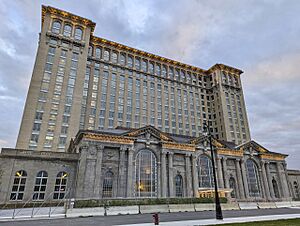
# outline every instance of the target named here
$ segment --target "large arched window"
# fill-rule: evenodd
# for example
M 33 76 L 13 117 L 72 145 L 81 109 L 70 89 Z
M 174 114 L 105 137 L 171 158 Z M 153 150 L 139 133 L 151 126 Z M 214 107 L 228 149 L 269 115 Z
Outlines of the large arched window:
M 65 172 L 62 171 L 58 173 L 56 177 L 54 191 L 53 195 L 53 199 L 63 199 L 65 196 L 66 192 L 67 182 L 68 174 Z
M 81 28 L 76 28 L 75 31 L 74 36 L 75 40 L 82 40 L 82 38 L 83 32 Z
M 13 180 L 13 182 L 12 191 L 10 196 L 10 200 L 22 200 L 24 195 L 25 187 L 27 176 L 27 175 L 26 171 L 22 170 L 15 172 L 14 182 Z
M 58 21 L 54 21 L 52 25 L 51 31 L 54 33 L 59 34 L 60 32 L 61 27 L 61 23 Z
M 139 151 L 135 159 L 135 178 L 136 178 L 135 182 L 136 196 L 139 197 L 156 197 L 157 195 L 157 161 L 155 156 L 154 153 L 149 150 L 145 149 L 140 151 Z
M 236 183 L 234 178 L 232 177 L 230 177 L 229 182 L 229 186 L 232 190 L 231 193 L 231 198 L 236 198 Z
M 105 174 L 105 176 L 103 182 L 103 190 L 102 194 L 103 198 L 107 198 L 112 197 L 113 191 L 113 173 L 111 171 L 107 171 Z
M 211 188 L 214 186 L 213 177 L 213 170 L 211 160 L 208 156 L 204 155 L 201 155 L 198 160 L 198 168 L 199 186 L 201 188 Z
M 247 174 L 248 185 L 249 193 L 250 197 L 258 197 L 260 196 L 260 192 L 258 178 L 258 172 L 257 167 L 253 161 L 253 160 L 248 159 L 246 162 L 246 166 Z
M 280 198 L 278 186 L 277 181 L 276 182 L 275 178 L 272 179 L 272 184 L 274 192 L 274 194 L 276 198 Z
M 177 176 L 176 174 L 175 181 L 175 196 L 178 197 L 182 197 L 183 195 L 183 181 L 182 176 L 178 174 Z
M 295 197 L 298 198 L 300 198 L 299 186 L 297 182 L 295 180 L 293 183 L 295 193 Z
M 68 24 L 67 23 L 64 27 L 63 35 L 67 37 L 70 37 L 72 32 L 72 26 L 71 26 Z
M 46 184 L 47 186 L 48 173 L 45 171 L 39 171 L 36 177 L 34 189 L 33 200 L 43 200 L 45 198 Z

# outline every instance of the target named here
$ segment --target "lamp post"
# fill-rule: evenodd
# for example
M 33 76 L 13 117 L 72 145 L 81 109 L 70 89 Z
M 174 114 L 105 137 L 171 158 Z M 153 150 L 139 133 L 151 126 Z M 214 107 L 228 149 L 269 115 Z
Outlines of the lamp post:
M 204 131 L 207 130 L 207 134 L 209 138 L 210 147 L 211 155 L 212 164 L 213 172 L 214 182 L 215 192 L 215 196 L 216 214 L 216 219 L 218 220 L 222 220 L 223 218 L 221 206 L 218 192 L 218 188 L 216 176 L 215 161 L 214 157 L 214 153 L 212 145 L 212 135 L 210 129 L 209 122 L 208 124 L 204 123 Z

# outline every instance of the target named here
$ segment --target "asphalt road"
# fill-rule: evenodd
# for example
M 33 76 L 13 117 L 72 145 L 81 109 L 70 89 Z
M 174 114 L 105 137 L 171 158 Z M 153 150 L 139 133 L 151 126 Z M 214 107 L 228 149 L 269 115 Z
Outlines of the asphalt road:
M 0 222 L 0 226 L 41 226 L 82 226 L 105 226 L 130 224 L 145 223 L 152 223 L 152 214 L 140 214 L 138 215 L 109 216 L 103 217 L 72 218 L 54 219 L 26 220 L 26 221 Z M 292 208 L 282 208 L 278 209 L 270 209 L 250 210 L 228 211 L 223 211 L 224 218 L 234 217 L 253 216 L 271 215 L 288 214 L 295 214 L 300 213 L 300 209 Z M 205 219 L 212 219 L 216 216 L 214 211 L 205 211 L 203 212 L 196 212 L 174 213 L 163 213 L 159 214 L 160 220 L 161 222 L 172 221 L 196 220 Z

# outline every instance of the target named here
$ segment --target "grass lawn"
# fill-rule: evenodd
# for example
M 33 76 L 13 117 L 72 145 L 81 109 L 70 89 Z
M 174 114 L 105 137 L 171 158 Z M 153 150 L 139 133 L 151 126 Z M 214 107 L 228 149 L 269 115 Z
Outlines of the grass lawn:
M 259 226 L 300 226 L 300 218 L 296 218 L 298 219 L 287 219 L 283 220 L 265 221 L 252 222 L 244 223 L 239 223 L 225 224 L 221 224 L 221 226 L 254 226 L 252 225 Z

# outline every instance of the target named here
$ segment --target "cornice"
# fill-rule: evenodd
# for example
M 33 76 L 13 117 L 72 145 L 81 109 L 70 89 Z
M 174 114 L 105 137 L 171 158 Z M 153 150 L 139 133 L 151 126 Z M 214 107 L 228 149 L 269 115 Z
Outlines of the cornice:
M 207 75 L 221 67 L 224 69 L 233 73 L 239 74 L 244 73 L 240 70 L 223 64 L 217 64 L 212 67 L 208 70 L 205 70 L 201 68 L 190 65 L 170 59 L 141 50 L 124 45 L 116 42 L 99 37 L 93 36 L 91 36 L 90 41 L 95 46 L 103 44 L 113 47 L 120 50 L 126 51 L 133 54 L 138 54 L 142 56 L 147 57 L 153 60 L 154 61 L 159 61 L 163 63 L 170 64 L 172 64 L 173 67 L 177 67 L 190 71 L 194 73 L 199 73 Z
M 227 149 L 217 149 L 217 153 L 221 155 L 237 156 L 241 157 L 243 156 L 243 152 L 242 151 Z
M 265 154 L 261 154 L 260 156 L 262 159 L 275 160 L 280 161 L 285 160 L 286 156 L 284 155 L 279 154 L 267 153 L 263 153 Z
M 62 10 L 50 6 L 46 6 L 42 5 L 42 25 L 46 14 L 49 13 L 50 15 L 54 15 L 65 18 L 78 23 L 82 24 L 91 28 L 91 32 L 93 32 L 95 28 L 96 24 L 96 23 L 88 19 L 78 16 Z
M 162 148 L 169 149 L 174 149 L 179 150 L 190 151 L 195 152 L 195 146 L 190 144 L 185 144 L 175 143 L 169 142 L 165 142 L 163 143 L 162 144 Z
M 98 141 L 112 143 L 124 144 L 128 144 L 132 145 L 134 143 L 134 139 L 126 137 L 115 136 L 111 135 L 97 134 L 83 134 L 83 139 L 86 139 Z

